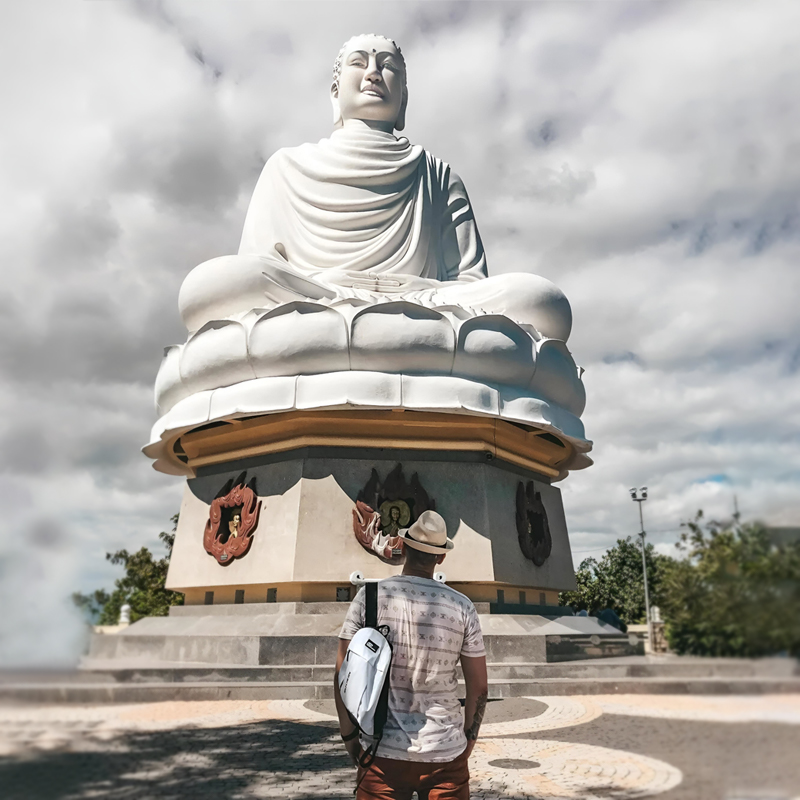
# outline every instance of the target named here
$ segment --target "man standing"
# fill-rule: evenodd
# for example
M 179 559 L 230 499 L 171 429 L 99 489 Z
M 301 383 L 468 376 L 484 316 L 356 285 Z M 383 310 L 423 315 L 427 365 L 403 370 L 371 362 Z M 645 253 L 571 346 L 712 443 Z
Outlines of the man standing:
M 358 800 L 410 800 L 415 790 L 421 800 L 469 800 L 469 778 L 468 763 L 486 707 L 488 688 L 485 653 L 478 615 L 471 601 L 459 592 L 432 579 L 435 568 L 455 545 L 447 536 L 444 519 L 435 511 L 425 511 L 411 527 L 400 531 L 406 561 L 401 575 L 380 581 L 378 595 L 378 625 L 387 625 L 393 650 L 387 721 L 374 761 L 366 770 L 359 766 Z M 365 623 L 365 590 L 361 588 L 352 602 L 340 634 L 334 688 L 341 733 L 351 758 L 356 762 L 362 748 L 338 690 L 338 676 L 350 640 Z M 456 666 L 460 659 L 465 680 L 466 698 L 463 717 L 457 693 Z

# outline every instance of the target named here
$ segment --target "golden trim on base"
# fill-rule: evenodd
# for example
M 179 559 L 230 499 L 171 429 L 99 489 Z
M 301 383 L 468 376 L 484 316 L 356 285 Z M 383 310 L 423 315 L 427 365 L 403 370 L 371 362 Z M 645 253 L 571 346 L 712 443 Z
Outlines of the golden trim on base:
M 176 462 L 195 470 L 202 466 L 313 446 L 482 452 L 554 479 L 563 478 L 575 454 L 574 446 L 546 431 L 493 418 L 460 414 L 393 410 L 387 411 L 336 411 L 314 412 L 293 411 L 237 420 L 230 420 L 201 427 L 177 437 L 170 449 Z

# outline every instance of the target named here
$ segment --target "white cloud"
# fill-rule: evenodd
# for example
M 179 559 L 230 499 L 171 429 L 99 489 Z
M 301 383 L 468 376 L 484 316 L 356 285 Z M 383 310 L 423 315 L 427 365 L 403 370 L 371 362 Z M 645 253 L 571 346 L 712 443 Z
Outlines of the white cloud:
M 493 272 L 533 270 L 561 284 L 573 304 L 576 328 L 569 346 L 587 371 L 587 433 L 596 441 L 596 465 L 562 484 L 577 562 L 639 528 L 637 514 L 626 487 L 649 483 L 646 521 L 652 540 L 666 553 L 684 521 L 702 506 L 709 516 L 729 516 L 735 492 L 744 516 L 797 525 L 800 509 L 798 269 L 800 253 L 800 105 L 797 101 L 799 5 L 789 2 L 555 4 L 501 3 L 59 3 L 15 6 L 0 25 L 3 125 L 0 131 L 0 257 L 4 266 L 0 298 L 1 495 L 22 514 L 9 516 L 0 536 L 0 551 L 7 563 L 26 564 L 19 540 L 56 525 L 59 547 L 39 545 L 41 580 L 8 568 L 0 581 L 0 604 L 19 597 L 22 577 L 37 589 L 26 618 L 68 632 L 51 652 L 63 657 L 75 641 L 67 594 L 110 584 L 117 571 L 103 560 L 107 550 L 153 544 L 179 503 L 180 482 L 154 473 L 138 451 L 153 419 L 151 388 L 163 346 L 183 339 L 176 303 L 181 279 L 199 261 L 236 250 L 246 204 L 262 163 L 278 147 L 321 138 L 330 130 L 328 88 L 332 60 L 342 41 L 355 32 L 378 30 L 398 39 L 409 63 L 409 137 L 451 163 L 468 185 Z M 42 656 L 30 637 L 16 640 L 15 659 Z

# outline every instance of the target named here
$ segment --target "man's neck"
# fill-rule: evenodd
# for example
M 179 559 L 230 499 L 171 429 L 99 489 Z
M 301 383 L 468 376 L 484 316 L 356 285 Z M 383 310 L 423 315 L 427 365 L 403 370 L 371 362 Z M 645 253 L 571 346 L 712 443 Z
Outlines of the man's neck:
M 405 565 L 401 574 L 407 576 L 419 577 L 428 579 L 433 580 L 433 569 L 429 571 L 413 568 L 412 568 L 407 565 Z

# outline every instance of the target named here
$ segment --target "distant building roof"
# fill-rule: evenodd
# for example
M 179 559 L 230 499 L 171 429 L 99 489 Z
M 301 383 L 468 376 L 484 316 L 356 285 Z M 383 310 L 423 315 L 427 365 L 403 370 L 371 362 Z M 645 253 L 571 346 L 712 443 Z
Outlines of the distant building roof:
M 781 546 L 800 541 L 800 527 L 766 527 L 766 531 L 772 542 L 776 545 Z

